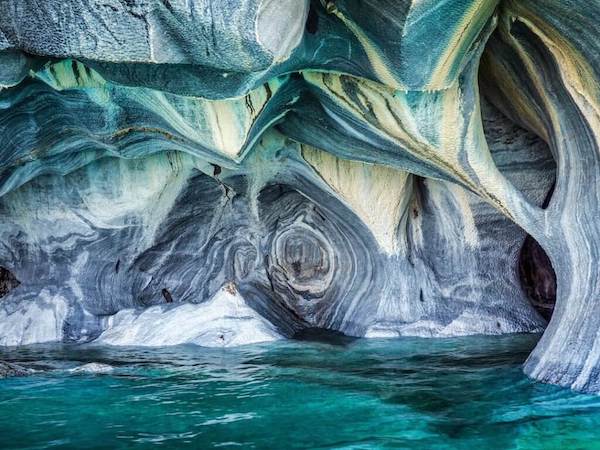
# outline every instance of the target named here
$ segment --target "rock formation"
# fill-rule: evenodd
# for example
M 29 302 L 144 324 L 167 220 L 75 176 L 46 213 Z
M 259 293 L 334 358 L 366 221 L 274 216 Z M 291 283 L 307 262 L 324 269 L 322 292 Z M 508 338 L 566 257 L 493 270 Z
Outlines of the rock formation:
M 600 6 L 581 0 L 335 0 L 102 0 L 5 0 L 0 5 L 0 345 L 20 345 L 41 342 L 100 342 L 127 345 L 166 345 L 189 342 L 205 345 L 232 345 L 293 336 L 303 330 L 321 328 L 359 337 L 438 336 L 546 331 L 524 368 L 535 379 L 589 391 L 600 391 L 600 295 L 598 205 L 600 105 Z M 533 292 L 553 297 L 556 272 L 556 307 L 548 326 L 528 297 Z M 521 250 L 526 239 L 538 242 L 538 250 Z
M 32 370 L 24 368 L 19 365 L 12 363 L 0 361 L 0 379 L 12 377 L 16 377 L 25 376 L 31 374 Z

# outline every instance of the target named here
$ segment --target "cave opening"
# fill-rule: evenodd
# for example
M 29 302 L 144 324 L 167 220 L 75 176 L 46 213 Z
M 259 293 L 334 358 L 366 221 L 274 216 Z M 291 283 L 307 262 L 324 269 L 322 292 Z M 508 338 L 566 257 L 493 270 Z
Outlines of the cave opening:
M 344 347 L 356 341 L 359 338 L 347 335 L 339 331 L 325 328 L 313 327 L 308 327 L 300 329 L 292 337 L 293 340 L 318 343 Z
M 482 64 L 479 74 L 483 127 L 493 160 L 501 173 L 515 185 L 529 202 L 543 209 L 548 209 L 553 195 L 557 177 L 557 160 L 550 147 L 540 134 L 513 115 L 502 99 L 502 91 L 489 62 L 491 50 L 487 50 L 482 59 Z M 522 289 L 531 304 L 546 321 L 550 321 L 555 307 L 557 286 L 556 275 L 550 259 L 542 247 L 531 235 L 527 234 L 519 252 L 517 264 L 518 278 Z M 521 166 L 516 170 L 513 158 L 519 158 Z
M 518 266 L 521 285 L 529 300 L 542 317 L 548 321 L 551 319 L 554 310 L 556 299 L 556 290 L 557 288 L 556 275 L 549 258 L 539 243 L 532 237 L 528 235 L 520 251 Z
M 5 296 L 13 289 L 17 287 L 22 283 L 18 280 L 12 272 L 4 267 L 0 266 L 0 298 Z

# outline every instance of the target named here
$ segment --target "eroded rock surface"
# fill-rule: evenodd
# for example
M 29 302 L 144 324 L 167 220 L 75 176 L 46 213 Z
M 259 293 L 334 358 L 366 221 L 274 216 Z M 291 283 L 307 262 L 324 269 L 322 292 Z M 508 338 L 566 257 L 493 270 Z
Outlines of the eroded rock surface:
M 0 379 L 12 377 L 16 377 L 29 375 L 32 371 L 16 364 L 2 361 L 0 361 Z
M 80 0 L 35 2 L 3 1 L 0 12 L 0 345 L 18 345 L 42 342 L 101 342 L 122 345 L 166 345 L 182 343 L 227 346 L 301 335 L 303 330 L 323 329 L 358 337 L 437 336 L 547 331 L 526 365 L 526 372 L 537 379 L 591 391 L 600 390 L 598 230 L 600 54 L 596 47 L 600 9 L 594 2 L 465 0 L 419 1 L 282 1 L 260 0 L 112 1 Z M 529 272 L 531 290 L 522 286 L 519 261 L 525 239 L 537 241 L 556 273 L 556 307 L 549 326 L 530 301 L 531 293 L 551 295 L 546 276 Z

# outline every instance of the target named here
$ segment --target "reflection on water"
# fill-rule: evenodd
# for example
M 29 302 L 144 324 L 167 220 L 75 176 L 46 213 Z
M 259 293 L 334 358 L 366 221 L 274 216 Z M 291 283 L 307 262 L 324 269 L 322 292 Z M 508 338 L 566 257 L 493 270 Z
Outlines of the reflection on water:
M 32 377 L 0 380 L 0 448 L 139 448 L 162 444 L 166 448 L 248 447 L 259 448 L 324 448 L 499 449 L 514 448 L 533 449 L 600 448 L 600 398 L 532 382 L 523 375 L 519 367 L 535 344 L 537 336 L 476 337 L 438 340 L 426 339 L 372 340 L 332 339 L 325 343 L 311 336 L 301 341 L 223 349 L 180 347 L 159 349 L 80 346 L 44 346 L 0 350 L 0 358 L 40 370 Z M 67 370 L 92 362 L 114 366 L 113 372 L 103 374 L 73 373 Z

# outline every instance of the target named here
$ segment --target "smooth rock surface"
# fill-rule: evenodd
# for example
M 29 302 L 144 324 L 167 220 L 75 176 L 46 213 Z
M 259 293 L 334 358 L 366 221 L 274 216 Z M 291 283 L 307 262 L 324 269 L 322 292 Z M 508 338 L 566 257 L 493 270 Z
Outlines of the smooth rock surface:
M 69 370 L 70 373 L 77 374 L 105 374 L 110 373 L 115 369 L 111 365 L 100 363 L 88 363 Z
M 184 344 L 194 344 L 207 347 L 224 347 L 272 341 L 280 338 L 274 327 L 266 321 L 248 306 L 232 284 L 227 284 L 213 298 L 198 305 L 184 304 L 171 307 L 155 306 L 142 311 L 122 310 L 108 320 L 107 328 L 95 342 L 112 345 L 147 346 L 164 346 Z

